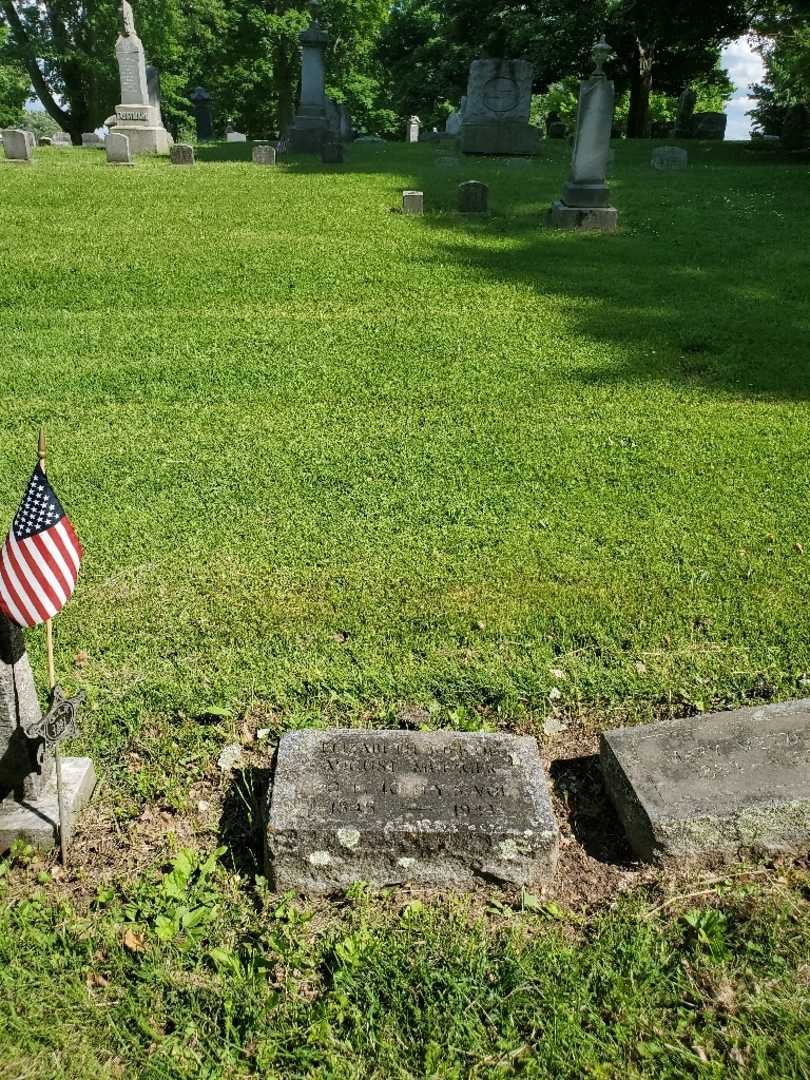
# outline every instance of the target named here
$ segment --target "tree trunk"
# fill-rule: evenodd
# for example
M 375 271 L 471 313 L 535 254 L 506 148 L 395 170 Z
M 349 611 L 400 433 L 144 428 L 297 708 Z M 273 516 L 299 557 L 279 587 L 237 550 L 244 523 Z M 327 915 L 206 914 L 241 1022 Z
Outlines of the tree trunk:
M 653 57 L 654 48 L 643 46 L 640 41 L 636 41 L 634 61 L 630 75 L 630 97 L 627 124 L 627 137 L 632 138 L 645 138 L 649 136 L 649 102 L 652 85 Z
M 275 51 L 273 67 L 273 77 L 275 94 L 277 101 L 279 134 L 283 135 L 292 124 L 295 114 L 295 102 L 299 70 L 299 58 L 297 46 L 291 47 L 289 42 L 283 40 Z

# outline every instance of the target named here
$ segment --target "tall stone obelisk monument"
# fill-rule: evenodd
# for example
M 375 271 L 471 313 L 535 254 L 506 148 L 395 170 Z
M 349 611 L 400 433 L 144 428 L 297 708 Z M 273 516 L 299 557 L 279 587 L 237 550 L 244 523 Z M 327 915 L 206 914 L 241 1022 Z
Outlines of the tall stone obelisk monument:
M 123 32 L 118 36 L 116 44 L 116 57 L 119 69 L 121 102 L 116 108 L 115 130 L 127 136 L 133 153 L 167 154 L 173 141 L 163 124 L 159 105 L 150 102 L 144 47 L 135 30 L 133 10 L 128 0 L 122 0 Z

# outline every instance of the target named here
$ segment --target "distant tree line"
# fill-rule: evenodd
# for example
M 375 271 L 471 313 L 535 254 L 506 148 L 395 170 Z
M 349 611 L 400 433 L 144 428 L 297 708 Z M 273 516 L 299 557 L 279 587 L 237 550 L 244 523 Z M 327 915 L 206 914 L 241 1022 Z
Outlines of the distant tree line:
M 400 131 L 405 118 L 415 112 L 428 124 L 440 124 L 464 95 L 469 61 L 479 56 L 526 57 L 535 64 L 535 92 L 564 106 L 575 80 L 590 72 L 590 48 L 603 30 L 616 53 L 607 68 L 619 91 L 618 119 L 628 137 L 644 137 L 671 117 L 677 96 L 688 83 L 697 90 L 700 108 L 720 107 L 732 91 L 719 62 L 721 45 L 747 31 L 756 34 L 766 62 L 768 84 L 758 88 L 755 120 L 763 131 L 782 126 L 791 107 L 808 102 L 810 81 L 809 0 L 396 0 L 322 0 L 319 17 L 332 36 L 327 56 L 328 93 L 346 104 L 358 128 L 387 135 Z M 211 95 L 218 125 L 229 123 L 255 137 L 283 131 L 293 116 L 299 71 L 298 35 L 311 18 L 302 0 L 135 0 L 136 25 L 150 60 L 161 72 L 165 121 L 178 134 L 191 127 L 190 90 L 202 84 Z M 120 26 L 119 0 L 50 0 L 46 5 L 25 0 L 0 0 L 0 123 L 18 123 L 31 85 L 51 118 L 78 141 L 82 132 L 99 126 L 119 101 L 114 45 Z

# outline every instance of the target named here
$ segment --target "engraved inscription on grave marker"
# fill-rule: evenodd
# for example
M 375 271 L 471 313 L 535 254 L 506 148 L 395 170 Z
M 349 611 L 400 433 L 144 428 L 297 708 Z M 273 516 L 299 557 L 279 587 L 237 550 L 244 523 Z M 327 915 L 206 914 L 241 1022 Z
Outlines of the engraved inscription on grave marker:
M 381 884 L 406 880 L 459 884 L 484 876 L 518 883 L 541 882 L 551 877 L 556 859 L 557 833 L 535 740 L 502 735 L 398 732 L 308 731 L 289 734 L 282 739 L 267 821 L 267 864 L 278 888 L 293 887 L 316 892 L 331 892 L 359 879 Z M 354 840 L 348 847 L 342 840 L 348 828 Z

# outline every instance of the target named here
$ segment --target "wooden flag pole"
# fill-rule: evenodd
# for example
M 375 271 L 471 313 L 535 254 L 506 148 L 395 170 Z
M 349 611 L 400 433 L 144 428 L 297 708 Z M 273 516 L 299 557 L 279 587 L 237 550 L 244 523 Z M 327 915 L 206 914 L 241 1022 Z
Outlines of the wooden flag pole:
M 60 748 L 57 743 L 54 747 L 54 753 L 57 789 L 58 813 L 59 819 L 58 826 L 62 866 L 67 866 L 67 847 L 64 832 L 64 823 L 65 817 Z M 49 695 L 51 698 L 56 684 L 54 656 L 52 619 L 48 618 L 45 623 L 47 652 Z M 46 474 L 46 446 L 44 429 L 40 429 L 38 445 L 38 458 L 43 474 Z

